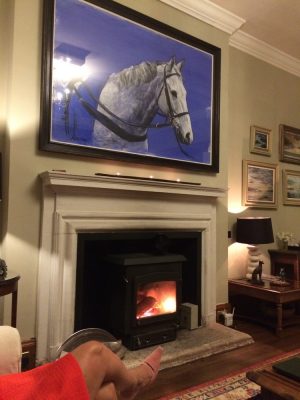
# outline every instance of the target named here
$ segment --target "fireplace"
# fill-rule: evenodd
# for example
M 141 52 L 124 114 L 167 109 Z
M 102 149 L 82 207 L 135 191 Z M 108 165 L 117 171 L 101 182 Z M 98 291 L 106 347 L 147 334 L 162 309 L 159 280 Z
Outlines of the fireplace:
M 169 341 L 175 340 L 180 323 L 180 310 L 181 302 L 196 304 L 200 312 L 197 320 L 201 321 L 201 261 L 201 232 L 175 231 L 129 231 L 78 234 L 78 250 L 76 280 L 75 321 L 74 331 L 91 327 L 98 327 L 107 330 L 112 333 L 129 348 L 133 350 Z
M 189 279 L 199 282 L 200 292 L 192 291 L 197 300 L 186 300 L 191 303 L 199 304 L 199 325 L 203 326 L 215 322 L 216 310 L 216 200 L 225 196 L 225 189 L 185 183 L 172 182 L 113 176 L 79 175 L 56 171 L 46 171 L 40 175 L 42 182 L 42 200 L 40 246 L 38 269 L 37 312 L 37 361 L 42 362 L 54 359 L 57 349 L 66 338 L 74 332 L 75 318 L 77 259 L 77 250 L 81 234 L 108 234 L 139 231 L 160 232 L 196 232 L 201 235 L 197 247 L 201 242 L 201 257 L 197 258 L 198 269 L 194 269 L 195 275 Z M 183 276 L 182 297 L 185 291 L 184 287 L 185 277 Z M 171 253 L 187 255 L 176 250 Z M 184 266 L 182 274 L 186 274 Z

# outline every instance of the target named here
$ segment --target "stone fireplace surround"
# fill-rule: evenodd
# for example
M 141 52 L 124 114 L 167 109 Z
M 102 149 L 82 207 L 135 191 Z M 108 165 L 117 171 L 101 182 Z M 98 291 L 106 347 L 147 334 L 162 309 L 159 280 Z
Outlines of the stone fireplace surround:
M 76 281 L 77 235 L 81 232 L 100 232 L 122 230 L 190 230 L 202 232 L 202 252 L 201 269 L 202 273 L 201 304 L 202 326 L 206 326 L 215 321 L 216 309 L 216 295 L 215 290 L 216 274 L 216 199 L 225 195 L 225 190 L 220 188 L 206 187 L 197 184 L 149 179 L 102 175 L 77 175 L 55 171 L 47 171 L 40 174 L 43 186 L 41 224 L 41 233 L 38 274 L 37 315 L 37 361 L 42 362 L 54 359 L 58 348 L 67 337 L 74 332 L 75 291 Z

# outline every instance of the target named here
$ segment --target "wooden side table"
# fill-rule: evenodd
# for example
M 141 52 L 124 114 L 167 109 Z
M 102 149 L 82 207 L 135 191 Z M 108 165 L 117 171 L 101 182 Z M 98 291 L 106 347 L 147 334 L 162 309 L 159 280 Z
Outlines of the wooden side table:
M 271 268 L 271 275 L 279 275 L 280 268 L 284 268 L 287 280 L 288 279 L 300 281 L 300 251 L 294 250 L 277 250 L 269 249 L 268 251 L 270 256 Z
M 17 308 L 18 286 L 18 282 L 20 278 L 20 275 L 18 275 L 12 272 L 8 272 L 7 276 L 4 278 L 0 279 L 0 296 L 4 296 L 8 294 L 12 294 L 12 298 L 11 319 L 11 325 L 12 327 L 16 327 L 17 314 Z
M 276 334 L 280 335 L 281 332 L 284 326 L 300 324 L 300 316 L 295 314 L 290 320 L 283 320 L 283 305 L 289 303 L 300 301 L 300 282 L 296 281 L 292 281 L 289 286 L 275 286 L 266 280 L 264 286 L 254 285 L 249 282 L 245 279 L 240 279 L 238 280 L 229 280 L 229 297 L 231 304 L 236 307 L 236 314 L 242 317 L 268 325 L 275 328 Z M 264 302 L 275 304 L 275 311 L 274 320 L 263 315 L 260 309 L 256 308 L 252 299 Z M 241 303 L 236 301 L 236 296 L 242 296 L 248 299 L 248 304 L 252 307 L 250 307 L 254 312 L 245 314 L 240 311 Z
M 275 372 L 272 368 L 272 366 L 268 366 L 260 370 L 252 370 L 247 372 L 246 375 L 247 378 L 261 386 L 261 399 L 266 400 L 299 400 L 300 396 L 300 382 L 286 377 Z

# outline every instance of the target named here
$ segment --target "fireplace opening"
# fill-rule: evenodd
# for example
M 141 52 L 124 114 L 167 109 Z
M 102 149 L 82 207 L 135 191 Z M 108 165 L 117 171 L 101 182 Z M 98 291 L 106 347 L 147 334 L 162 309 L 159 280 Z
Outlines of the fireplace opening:
M 119 232 L 83 233 L 78 235 L 78 246 L 75 311 L 75 331 L 85 328 L 96 327 L 108 330 L 123 342 L 128 348 L 133 350 L 169 341 L 175 340 L 180 323 L 180 306 L 182 302 L 186 302 L 198 305 L 199 315 L 198 314 L 199 326 L 201 319 L 201 232 L 159 231 L 142 231 Z

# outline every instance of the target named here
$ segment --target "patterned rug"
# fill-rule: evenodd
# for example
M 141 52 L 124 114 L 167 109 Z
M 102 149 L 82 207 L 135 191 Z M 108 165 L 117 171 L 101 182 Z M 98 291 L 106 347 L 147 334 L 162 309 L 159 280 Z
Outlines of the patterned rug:
M 162 397 L 158 400 L 209 400 L 213 399 L 218 400 L 242 400 L 251 399 L 256 400 L 260 399 L 260 386 L 251 381 L 246 378 L 246 372 L 253 369 L 257 369 L 300 353 L 300 349 L 298 349 L 293 351 L 276 356 L 259 363 L 250 366 L 244 369 L 221 378 L 198 385 L 185 390 Z

